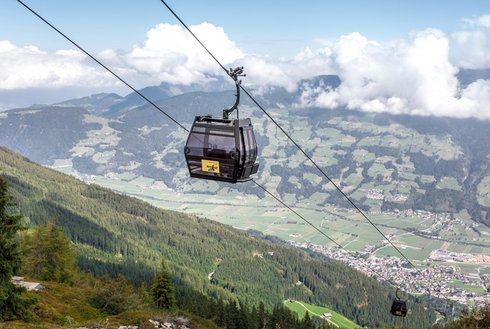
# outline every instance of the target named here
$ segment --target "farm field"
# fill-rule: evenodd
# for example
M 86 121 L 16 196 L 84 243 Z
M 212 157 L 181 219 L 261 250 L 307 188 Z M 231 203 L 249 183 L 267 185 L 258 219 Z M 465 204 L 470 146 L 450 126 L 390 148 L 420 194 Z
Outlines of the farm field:
M 309 241 L 307 237 L 319 234 L 314 229 L 293 213 L 289 211 L 270 197 L 259 199 L 256 195 L 248 194 L 243 194 L 231 189 L 225 189 L 216 182 L 199 182 L 208 193 L 182 193 L 171 190 L 151 179 L 142 177 L 134 177 L 122 173 L 122 177 L 114 177 L 94 176 L 94 182 L 100 185 L 125 194 L 133 195 L 159 206 L 207 217 L 211 219 L 235 226 L 242 229 L 255 229 L 261 231 L 259 227 L 265 228 L 265 233 L 281 236 L 290 241 L 292 235 L 297 236 L 298 241 Z M 291 205 L 295 210 L 313 224 L 325 230 L 326 235 L 336 233 L 353 238 L 345 240 L 364 242 L 372 244 L 382 239 L 378 232 L 357 213 L 349 209 L 344 209 L 328 205 L 321 207 L 311 200 L 305 202 L 295 202 L 299 206 Z M 440 240 L 429 239 L 414 235 L 412 231 L 422 231 L 430 229 L 435 222 L 431 219 L 423 218 L 413 215 L 409 216 L 386 213 L 369 213 L 369 218 L 387 234 L 394 234 L 400 244 L 417 247 L 436 247 L 440 245 Z M 490 247 L 490 230 L 482 225 L 478 225 L 479 235 L 473 233 L 465 228 L 455 225 L 450 232 L 441 231 L 439 236 L 450 242 L 449 250 L 459 252 L 480 252 L 484 254 L 490 254 L 486 247 Z M 219 188 L 219 192 L 215 194 L 211 191 Z M 462 214 L 462 221 L 465 225 L 466 220 Z M 469 244 L 467 239 L 468 235 L 472 238 Z

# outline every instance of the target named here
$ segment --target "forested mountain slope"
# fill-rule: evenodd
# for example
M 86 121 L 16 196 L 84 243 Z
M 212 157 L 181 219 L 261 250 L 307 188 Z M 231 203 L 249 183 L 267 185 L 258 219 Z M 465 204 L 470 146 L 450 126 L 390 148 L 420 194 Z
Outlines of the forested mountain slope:
M 376 326 L 393 322 L 389 310 L 395 292 L 392 287 L 384 287 L 374 280 L 337 262 L 327 260 L 284 245 L 251 237 L 245 232 L 201 218 L 191 217 L 181 213 L 159 209 L 137 199 L 114 193 L 109 190 L 93 185 L 87 185 L 76 179 L 38 165 L 4 148 L 0 148 L 0 173 L 9 182 L 14 199 L 30 225 L 40 224 L 54 218 L 76 245 L 81 267 L 99 274 L 123 274 L 138 283 L 152 276 L 162 256 L 168 260 L 178 286 L 220 298 L 234 298 L 255 305 L 262 301 L 269 307 L 289 297 L 320 305 L 327 305 L 361 325 Z M 406 296 L 413 311 L 407 320 L 414 328 L 426 327 L 434 322 L 435 314 L 416 298 Z

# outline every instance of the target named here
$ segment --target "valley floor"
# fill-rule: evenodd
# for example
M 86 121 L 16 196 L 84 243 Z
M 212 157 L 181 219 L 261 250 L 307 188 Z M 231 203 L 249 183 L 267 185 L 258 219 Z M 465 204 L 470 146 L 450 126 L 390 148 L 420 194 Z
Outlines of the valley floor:
M 490 304 L 490 294 L 484 288 L 490 286 L 490 275 L 477 276 L 460 272 L 454 263 L 433 262 L 428 266 L 421 266 L 414 269 L 407 262 L 396 257 L 378 257 L 370 255 L 367 253 L 360 253 L 356 259 L 342 250 L 304 243 L 291 243 L 295 246 L 308 249 L 322 254 L 330 258 L 344 262 L 350 266 L 382 282 L 388 282 L 410 293 L 417 294 L 427 294 L 436 297 L 453 300 L 463 304 L 469 304 L 482 306 Z

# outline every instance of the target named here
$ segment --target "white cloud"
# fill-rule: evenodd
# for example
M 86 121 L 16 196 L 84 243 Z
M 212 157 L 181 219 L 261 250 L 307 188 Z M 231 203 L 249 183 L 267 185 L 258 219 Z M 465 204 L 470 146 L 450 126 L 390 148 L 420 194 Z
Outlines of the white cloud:
M 332 108 L 342 106 L 351 109 L 358 109 L 371 112 L 382 112 L 458 117 L 462 118 L 475 117 L 490 119 L 490 80 L 482 80 L 475 82 L 464 89 L 460 88 L 456 75 L 459 69 L 450 62 L 450 38 L 440 31 L 431 29 L 413 34 L 409 40 L 383 44 L 369 40 L 358 33 L 342 36 L 332 44 L 332 59 L 342 82 L 338 88 L 330 89 L 320 86 L 303 86 L 303 91 L 297 106 L 310 106 Z
M 477 27 L 490 28 L 490 14 L 485 14 L 487 15 L 482 15 L 478 17 L 469 19 L 468 18 L 462 19 L 462 21 L 466 26 L 471 27 Z
M 8 41 L 0 41 L 0 90 L 7 90 L 22 89 L 39 87 L 48 88 L 58 88 L 83 84 L 83 85 L 104 86 L 109 85 L 114 83 L 105 71 L 88 63 L 86 56 L 81 52 L 70 50 L 62 50 L 52 53 L 43 51 L 33 46 L 19 47 Z
M 455 32 L 450 35 L 450 44 L 451 42 L 450 57 L 452 63 L 461 68 L 472 69 L 479 69 L 490 68 L 490 45 L 489 41 L 490 35 L 490 15 L 484 15 L 470 19 L 463 19 L 463 29 Z
M 334 73 L 331 52 L 329 48 L 314 50 L 309 48 L 305 48 L 292 58 L 282 58 L 278 59 L 253 55 L 248 55 L 234 64 L 240 65 L 245 67 L 247 75 L 245 82 L 248 86 L 253 86 L 259 93 L 273 87 L 282 87 L 291 92 L 296 91 L 300 80 L 305 79 L 312 78 L 319 75 Z
M 305 48 L 292 58 L 273 58 L 245 53 L 230 40 L 223 29 L 208 23 L 191 26 L 192 30 L 225 67 L 245 66 L 247 75 L 243 84 L 255 87 L 259 91 L 274 87 L 283 87 L 293 92 L 299 87 L 302 93 L 296 106 L 359 109 L 365 111 L 461 117 L 476 117 L 490 119 L 490 80 L 477 81 L 463 89 L 458 83 L 456 76 L 459 68 L 472 68 L 477 69 L 490 67 L 490 52 L 488 38 L 490 14 L 466 21 L 465 29 L 448 35 L 440 31 L 431 29 L 412 33 L 406 40 L 383 42 L 368 39 L 360 33 L 352 33 L 327 42 L 319 49 Z M 160 24 L 149 30 L 144 42 L 125 52 L 106 49 L 95 56 L 136 88 L 164 82 L 175 84 L 205 83 L 224 74 L 219 66 L 183 28 L 177 25 Z M 121 83 L 79 51 L 69 50 L 47 52 L 32 46 L 19 47 L 8 41 L 0 41 L 0 90 L 10 90 L 30 88 L 103 87 L 120 87 Z M 323 85 L 298 85 L 299 81 L 325 74 L 337 74 L 342 82 L 336 89 Z
M 450 36 L 451 46 L 450 56 L 453 63 L 461 68 L 472 69 L 479 69 L 490 68 L 490 47 L 488 31 L 480 30 L 472 31 L 459 31 L 454 33 Z
M 16 47 L 10 42 L 6 40 L 0 40 L 0 54 L 9 52 L 10 51 L 15 50 Z
M 145 43 L 141 46 L 135 46 L 131 52 L 122 57 L 129 68 L 133 68 L 139 73 L 147 74 L 151 82 L 167 82 L 175 84 L 182 84 L 201 83 L 206 81 L 209 75 L 215 75 L 222 74 L 221 69 L 216 63 L 186 30 L 176 25 L 160 24 L 149 30 Z M 227 65 L 243 57 L 243 53 L 227 36 L 222 28 L 208 23 L 204 23 L 190 27 L 194 34 L 198 37 L 223 65 Z
M 204 83 L 212 76 L 224 74 L 216 63 L 190 35 L 190 34 L 178 25 L 160 24 L 150 30 L 143 45 L 136 45 L 129 53 L 119 53 L 109 49 L 94 55 L 116 73 L 120 75 L 130 83 L 140 87 L 162 82 L 177 84 Z M 61 50 L 54 52 L 43 51 L 33 46 L 19 47 L 8 41 L 0 41 L 0 90 L 6 90 L 41 87 L 46 88 L 74 87 L 79 86 L 107 86 L 120 84 L 118 80 L 96 64 L 80 51 L 70 50 Z M 223 29 L 207 23 L 189 27 L 225 66 L 243 57 L 243 53 L 226 35 Z
M 246 75 L 247 73 L 246 83 L 253 86 L 257 90 L 260 92 L 270 87 L 283 87 L 290 91 L 296 90 L 296 81 L 293 75 L 288 74 L 288 71 L 285 66 L 289 66 L 287 62 L 282 64 L 278 61 L 274 62 L 266 58 L 262 58 L 257 56 L 248 56 L 239 63 L 246 68 Z

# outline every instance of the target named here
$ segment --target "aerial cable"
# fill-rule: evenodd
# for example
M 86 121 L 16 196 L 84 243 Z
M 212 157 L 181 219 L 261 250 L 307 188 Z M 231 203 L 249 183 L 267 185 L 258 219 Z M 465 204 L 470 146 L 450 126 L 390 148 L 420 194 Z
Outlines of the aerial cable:
M 257 186 L 263 190 L 278 202 L 282 204 L 282 205 L 304 221 L 311 226 L 322 235 L 346 252 L 355 259 L 359 259 L 356 255 L 331 238 L 316 226 L 308 220 L 285 203 L 279 198 L 253 179 L 252 180 Z M 391 311 L 392 315 L 401 316 L 405 317 L 407 313 L 407 309 L 406 302 L 401 300 L 398 296 L 399 287 L 393 284 L 388 281 L 384 281 L 392 286 L 396 288 L 396 298 L 392 305 Z M 400 314 L 397 312 L 401 312 Z
M 322 235 L 328 239 L 340 248 L 349 253 L 352 257 L 356 258 L 356 256 L 351 252 L 344 248 L 343 246 L 327 235 L 325 233 L 312 223 L 285 203 L 279 198 L 253 179 L 251 180 L 260 188 L 289 210 L 299 217 L 305 222 L 311 226 Z
M 165 1 L 161 0 L 162 3 L 185 28 L 194 38 L 206 51 L 216 62 L 228 75 L 230 75 L 228 69 L 224 67 L 221 63 L 212 53 L 200 40 L 185 23 L 171 8 Z
M 190 131 L 171 116 L 165 112 L 159 107 L 139 92 L 123 79 L 117 75 L 106 66 L 89 53 L 67 36 L 32 9 L 25 4 L 20 0 L 16 0 L 20 3 L 45 23 L 57 32 L 74 45 L 101 66 L 134 91 L 146 101 L 148 102 L 161 112 L 164 114 L 181 128 L 188 132 Z M 265 187 L 253 180 L 254 183 L 275 199 L 280 203 L 291 211 L 319 232 L 328 239 L 344 250 L 350 254 L 355 257 L 352 253 L 344 248 L 338 243 L 327 235 L 317 227 L 286 204 L 272 193 L 268 191 Z
M 28 10 L 49 26 L 68 41 L 105 69 L 120 81 L 172 121 L 187 132 L 189 132 L 189 130 L 145 96 L 139 91 L 114 72 L 91 54 L 79 45 L 57 28 L 45 19 L 21 0 L 16 0 Z M 363 212 L 333 181 L 316 163 L 303 149 L 299 144 L 295 142 L 292 138 L 269 114 L 255 99 L 241 84 L 240 87 L 250 98 L 272 121 L 288 138 L 305 156 L 334 186 L 349 202 L 389 243 L 412 267 L 415 267 L 411 261 L 391 242 Z M 172 9 L 168 6 L 164 0 L 161 1 L 181 23 L 186 29 L 211 56 L 228 75 L 230 73 L 189 28 Z
M 62 32 L 54 26 L 41 16 L 35 11 L 28 6 L 21 0 L 16 0 L 32 13 L 53 29 L 81 51 L 105 69 L 120 81 L 132 90 L 155 108 L 166 116 L 176 124 L 187 132 L 190 131 L 173 118 L 167 113 L 163 110 L 160 107 L 150 100 L 139 91 L 114 72 L 92 55 L 84 49 Z
M 146 97 L 102 63 L 54 26 L 32 9 L 20 0 L 16 0 L 32 13 L 53 29 L 71 43 L 102 67 L 127 86 L 142 98 L 149 103 L 181 128 L 189 133 L 188 129 Z M 254 102 L 296 146 L 322 173 L 363 216 L 372 224 L 404 258 L 415 268 L 415 267 L 405 255 L 389 241 L 379 229 L 367 217 L 340 189 L 303 150 L 262 107 L 244 87 L 240 86 L 241 88 Z M 356 256 L 327 235 L 312 223 L 298 213 L 259 183 L 253 180 L 254 183 L 272 197 L 288 209 L 299 217 L 332 242 L 355 258 Z M 210 52 L 188 28 L 186 25 L 184 25 L 188 30 L 229 75 L 229 71 L 225 68 L 219 62 Z M 161 1 L 170 9 L 163 0 Z M 172 10 L 172 14 L 176 15 Z
M 392 243 L 388 238 L 367 216 L 340 188 L 317 164 L 303 149 L 282 127 L 258 102 L 241 84 L 240 86 L 241 90 L 256 104 L 259 108 L 286 136 L 303 154 L 320 172 L 341 194 L 358 212 L 363 218 L 367 220 L 390 245 L 415 269 L 415 265 L 403 254 L 401 250 Z M 229 72 L 221 63 L 190 29 L 183 21 L 170 7 L 164 0 L 160 0 L 163 4 L 173 15 L 186 29 L 207 52 L 226 73 L 229 74 Z

